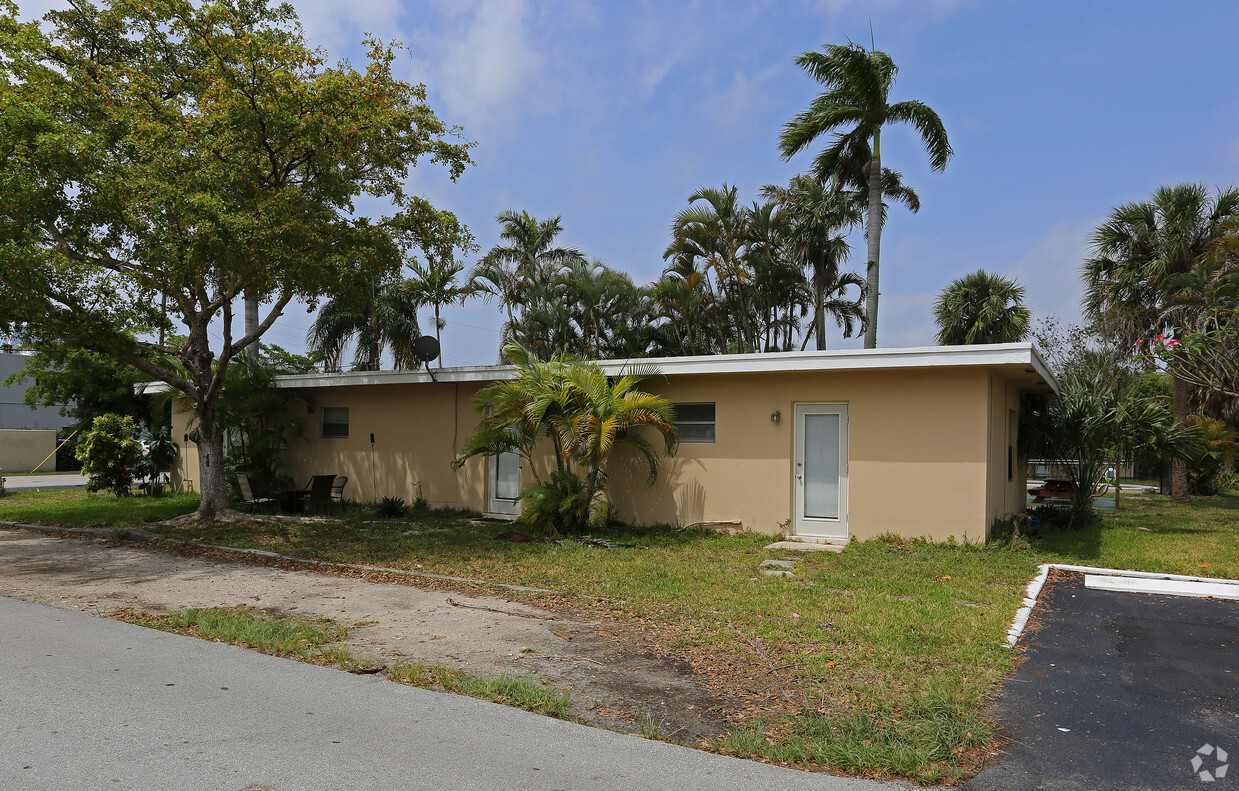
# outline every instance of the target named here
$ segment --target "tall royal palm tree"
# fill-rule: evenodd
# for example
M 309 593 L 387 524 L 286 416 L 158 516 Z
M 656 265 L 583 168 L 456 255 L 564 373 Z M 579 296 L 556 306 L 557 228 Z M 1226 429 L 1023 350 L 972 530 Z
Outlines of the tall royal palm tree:
M 344 350 L 353 341 L 355 348 L 352 365 L 355 370 L 380 370 L 383 350 L 391 349 L 396 368 L 415 368 L 420 364 L 413 352 L 413 346 L 420 334 L 417 318 L 418 303 L 410 294 L 405 282 L 401 280 L 393 280 L 383 283 L 364 283 L 356 285 L 326 302 L 320 309 L 307 334 L 306 343 L 310 351 L 322 355 L 326 368 L 340 370 Z
M 1212 197 L 1207 187 L 1195 183 L 1160 187 L 1148 201 L 1124 204 L 1114 209 L 1108 219 L 1094 231 L 1092 241 L 1094 256 L 1084 261 L 1085 313 L 1093 321 L 1104 321 L 1127 347 L 1170 330 L 1170 309 L 1186 304 L 1182 276 L 1192 273 L 1214 250 L 1218 242 L 1239 219 L 1239 189 L 1224 189 Z M 1189 500 L 1187 463 L 1176 461 L 1172 468 L 1172 499 L 1180 503 Z M 1174 406 L 1176 421 L 1185 426 L 1188 411 L 1189 385 L 1181 376 L 1174 376 Z
M 979 269 L 953 281 L 941 291 L 934 305 L 934 316 L 938 327 L 937 340 L 940 345 L 957 345 L 1019 342 L 1027 338 L 1030 332 L 1031 313 L 1023 303 L 1025 289 L 1013 279 Z
M 883 169 L 881 163 L 881 130 L 886 123 L 909 123 L 919 132 L 935 172 L 943 170 L 953 153 L 943 124 L 936 112 L 922 102 L 914 100 L 889 103 L 889 94 L 898 69 L 886 52 L 866 50 L 858 44 L 825 45 L 822 51 L 804 52 L 795 63 L 827 89 L 813 100 L 809 107 L 786 124 L 779 140 L 782 157 L 789 159 L 825 134 L 834 133 L 833 141 L 814 161 L 814 175 L 824 181 L 834 175 L 846 184 L 854 163 L 868 145 L 871 156 L 865 174 L 868 184 L 867 226 L 868 274 L 866 348 L 876 348 L 879 287 L 880 238 L 882 225 Z

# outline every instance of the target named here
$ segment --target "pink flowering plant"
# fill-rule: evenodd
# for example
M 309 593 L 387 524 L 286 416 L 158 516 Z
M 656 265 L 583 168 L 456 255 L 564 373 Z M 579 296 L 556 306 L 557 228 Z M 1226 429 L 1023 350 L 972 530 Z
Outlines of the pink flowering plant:
M 1214 390 L 1239 399 L 1239 318 L 1234 310 L 1216 311 L 1197 326 L 1185 328 L 1173 328 L 1148 340 L 1141 339 L 1135 342 L 1137 353 L 1146 357 L 1165 367 L 1167 371 L 1197 387 Z

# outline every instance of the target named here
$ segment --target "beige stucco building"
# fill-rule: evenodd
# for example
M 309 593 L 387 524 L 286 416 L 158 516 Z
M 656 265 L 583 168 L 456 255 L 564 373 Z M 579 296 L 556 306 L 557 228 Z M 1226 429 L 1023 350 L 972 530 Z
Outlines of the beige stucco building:
M 1030 344 L 999 345 L 732 355 L 642 360 L 657 365 L 663 376 L 642 385 L 676 403 L 682 441 L 676 457 L 665 460 L 657 483 L 647 488 L 644 463 L 621 446 L 609 468 L 609 494 L 620 518 L 634 523 L 721 524 L 771 534 L 783 533 L 828 540 L 867 539 L 886 532 L 936 539 L 983 540 L 995 516 L 1025 509 L 1025 474 L 1015 452 L 1021 392 L 1054 389 L 1053 377 Z M 279 377 L 279 387 L 289 390 L 288 418 L 301 424 L 301 436 L 289 436 L 286 471 L 300 482 L 315 474 L 348 475 L 347 498 L 368 501 L 390 495 L 412 500 L 420 491 L 432 506 L 451 506 L 498 514 L 515 514 L 522 471 L 515 458 L 472 459 L 456 472 L 449 465 L 478 423 L 471 401 L 480 387 L 515 374 L 510 366 L 435 369 L 435 382 L 427 372 L 387 371 Z M 178 462 L 178 477 L 197 477 L 197 454 L 188 442 Z M 174 437 L 186 431 L 187 415 L 174 417 Z M 607 373 L 620 373 L 624 362 L 602 362 Z

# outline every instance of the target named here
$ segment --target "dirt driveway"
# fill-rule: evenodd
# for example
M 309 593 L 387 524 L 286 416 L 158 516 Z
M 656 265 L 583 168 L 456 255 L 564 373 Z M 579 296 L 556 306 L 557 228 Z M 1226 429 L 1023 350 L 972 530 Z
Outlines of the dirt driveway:
M 505 672 L 533 675 L 572 694 L 570 715 L 592 725 L 634 731 L 637 718 L 646 713 L 676 741 L 692 743 L 721 734 L 725 728 L 719 713 L 724 703 L 686 663 L 665 657 L 613 624 L 553 612 L 497 597 L 479 597 L 318 573 L 234 560 L 221 552 L 188 556 L 149 545 L 0 527 L 0 595 L 106 616 L 124 610 L 155 612 L 182 608 L 244 605 L 272 612 L 327 617 L 350 629 L 352 650 L 384 663 L 400 658 L 459 666 L 478 676 L 493 677 Z

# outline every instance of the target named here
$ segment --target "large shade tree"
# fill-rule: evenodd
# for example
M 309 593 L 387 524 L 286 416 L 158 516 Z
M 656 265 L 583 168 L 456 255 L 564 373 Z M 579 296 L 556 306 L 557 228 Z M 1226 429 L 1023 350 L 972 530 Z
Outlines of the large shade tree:
M 1223 239 L 1239 217 L 1239 189 L 1223 189 L 1212 195 L 1205 185 L 1183 184 L 1160 187 L 1148 201 L 1128 203 L 1116 208 L 1092 236 L 1093 256 L 1084 262 L 1085 312 L 1090 319 L 1105 324 L 1126 348 L 1133 350 L 1138 342 L 1148 342 L 1163 334 L 1177 335 L 1193 319 L 1183 308 L 1193 302 L 1185 292 L 1185 276 L 1197 270 L 1214 252 L 1219 239 Z M 1188 412 L 1189 383 L 1171 367 L 1174 378 L 1174 412 L 1179 424 L 1185 425 Z M 1190 498 L 1187 464 L 1179 459 L 1172 466 L 1172 498 L 1180 503 Z
M 939 344 L 948 345 L 1011 343 L 1025 340 L 1030 332 L 1030 311 L 1023 303 L 1025 291 L 1014 279 L 978 269 L 953 281 L 941 291 L 934 305 L 934 317 L 938 328 L 937 339 Z
M 868 150 L 869 162 L 861 170 L 868 183 L 866 234 L 868 249 L 865 348 L 876 348 L 878 317 L 880 239 L 882 229 L 884 174 L 881 162 L 881 131 L 887 123 L 908 123 L 920 134 L 934 171 L 942 171 L 953 153 L 944 125 L 937 113 L 923 102 L 911 99 L 890 104 L 889 97 L 898 69 L 886 52 L 870 51 L 857 44 L 823 46 L 822 50 L 804 52 L 795 63 L 826 88 L 808 107 L 786 124 L 778 142 L 782 156 L 788 160 L 826 134 L 834 135 L 831 142 L 814 160 L 814 176 L 823 182 L 833 177 L 842 185 L 855 182 L 856 164 Z
M 467 144 L 440 122 L 425 101 L 425 89 L 392 76 L 393 48 L 370 40 L 364 68 L 327 64 L 323 53 L 308 46 L 291 6 L 269 7 L 266 1 L 111 0 L 98 7 L 84 2 L 48 15 L 44 25 L 20 22 L 12 0 L 0 0 L 0 318 L 24 323 L 32 337 L 55 338 L 113 356 L 179 391 L 197 416 L 194 434 L 200 459 L 201 518 L 219 518 L 228 512 L 219 401 L 229 362 L 272 325 L 291 300 L 319 301 L 350 282 L 381 280 L 401 269 L 405 250 L 420 248 L 446 259 L 469 239 L 455 217 L 404 191 L 408 170 L 425 157 L 444 166 L 455 179 L 469 162 Z M 263 296 L 269 311 L 251 332 L 237 332 L 232 305 L 247 292 Z M 387 216 L 371 219 L 358 211 L 357 200 L 389 205 Z M 183 340 L 151 340 L 177 324 Z

